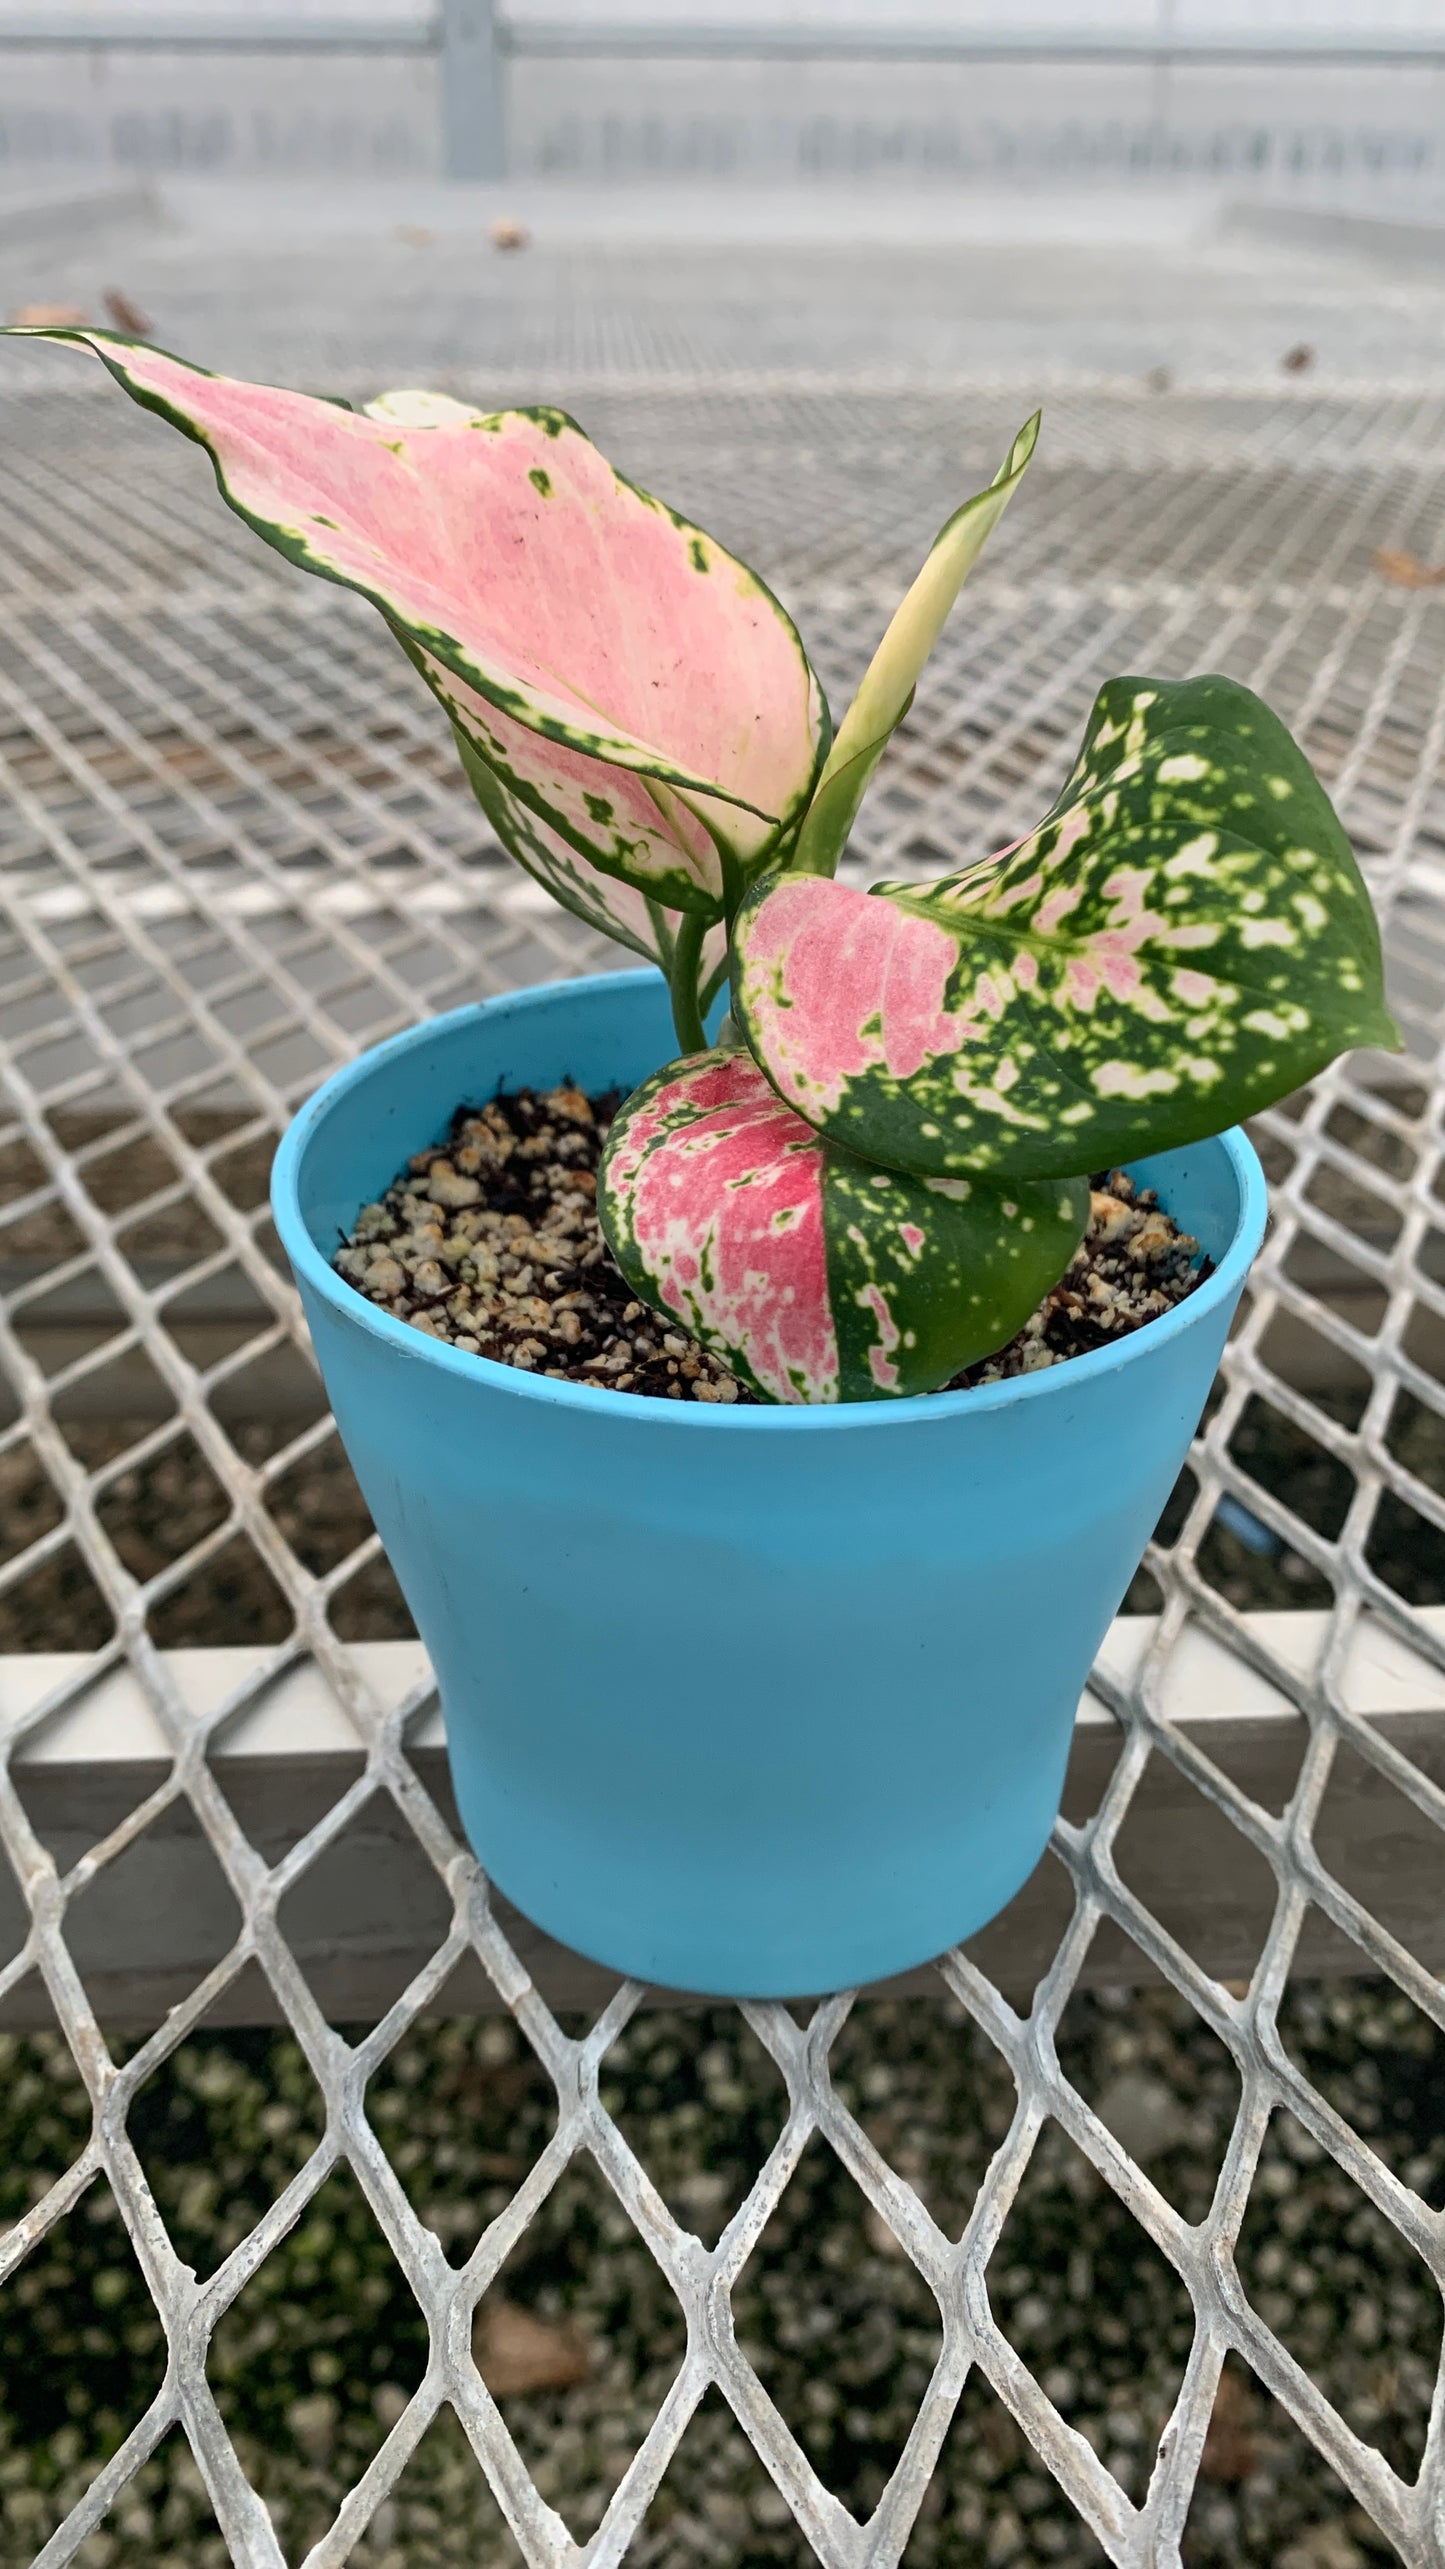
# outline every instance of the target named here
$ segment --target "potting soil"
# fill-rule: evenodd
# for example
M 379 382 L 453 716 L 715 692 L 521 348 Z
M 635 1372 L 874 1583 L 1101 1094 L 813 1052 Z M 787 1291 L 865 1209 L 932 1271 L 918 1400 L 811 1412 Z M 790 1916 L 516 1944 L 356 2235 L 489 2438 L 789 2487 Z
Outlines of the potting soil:
M 595 1206 L 595 1173 L 617 1094 L 591 1097 L 564 1085 L 543 1094 L 526 1089 L 454 1113 L 447 1140 L 416 1153 L 377 1202 L 363 1207 L 335 1259 L 337 1271 L 370 1301 L 427 1335 L 518 1368 L 614 1391 L 725 1404 L 758 1398 L 678 1324 L 662 1320 L 635 1298 L 603 1242 Z M 1182 1232 L 1154 1196 L 1116 1170 L 1094 1179 L 1088 1233 L 1064 1275 L 1008 1344 L 958 1375 L 948 1389 L 969 1387 L 1039 1370 L 1121 1338 L 1180 1303 L 1208 1271 L 1195 1240 Z

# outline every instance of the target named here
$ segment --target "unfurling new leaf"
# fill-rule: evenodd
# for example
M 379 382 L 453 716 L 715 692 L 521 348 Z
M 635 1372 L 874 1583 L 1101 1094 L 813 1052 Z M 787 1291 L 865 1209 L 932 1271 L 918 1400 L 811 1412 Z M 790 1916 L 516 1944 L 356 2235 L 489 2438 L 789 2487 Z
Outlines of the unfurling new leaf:
M 1007 458 L 988 488 L 961 505 L 940 531 L 923 566 L 894 615 L 833 741 L 802 825 L 791 865 L 798 871 L 827 876 L 834 872 L 875 767 L 911 704 L 916 686 L 965 580 L 1022 479 L 1037 442 L 1040 418 L 1036 412 L 1016 436 Z

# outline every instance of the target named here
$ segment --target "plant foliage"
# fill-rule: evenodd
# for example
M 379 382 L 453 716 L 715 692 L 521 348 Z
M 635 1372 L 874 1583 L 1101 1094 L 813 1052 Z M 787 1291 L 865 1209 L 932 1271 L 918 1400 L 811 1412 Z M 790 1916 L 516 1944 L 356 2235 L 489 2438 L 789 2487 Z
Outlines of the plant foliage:
M 104 331 L 27 332 L 89 346 L 131 396 L 208 451 L 225 501 L 289 561 L 371 599 L 449 719 L 471 787 L 502 845 L 571 912 L 663 969 L 682 1051 L 621 1108 L 600 1170 L 599 1211 L 614 1256 L 639 1295 L 692 1330 L 767 1398 L 797 1402 L 889 1398 L 931 1390 L 1010 1337 L 1069 1264 L 1088 1211 L 1084 1172 L 1208 1135 L 1281 1096 L 1353 1044 L 1392 1044 L 1376 922 L 1347 838 L 1309 764 L 1269 708 L 1230 678 L 1112 678 L 1099 694 L 1074 771 L 1044 821 L 1013 846 L 934 881 L 859 888 L 834 879 L 863 796 L 969 572 L 1029 468 L 1040 423 L 1026 422 L 993 480 L 948 519 L 887 630 L 837 733 L 797 630 L 759 578 L 704 531 L 621 476 L 562 411 L 484 412 L 442 394 L 396 390 L 363 408 L 239 382 Z M 709 1047 L 704 1021 L 731 965 L 732 1011 L 722 1044 Z

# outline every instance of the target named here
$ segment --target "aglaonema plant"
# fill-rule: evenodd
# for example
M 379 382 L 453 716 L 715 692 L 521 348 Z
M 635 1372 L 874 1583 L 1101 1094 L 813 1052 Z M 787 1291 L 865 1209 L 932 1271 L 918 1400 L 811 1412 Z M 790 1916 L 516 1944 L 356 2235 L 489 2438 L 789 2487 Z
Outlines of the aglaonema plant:
M 33 333 L 90 346 L 131 396 L 209 450 L 223 498 L 288 560 L 372 599 L 449 719 L 468 779 L 501 844 L 571 912 L 661 967 L 681 1054 L 646 1080 L 615 1117 L 599 1174 L 599 1216 L 612 1253 L 641 1298 L 690 1329 L 766 1399 L 807 1403 L 929 1392 L 1010 1338 L 1068 1266 L 1088 1219 L 1087 1172 L 1208 1136 L 1277 1099 L 1352 1045 L 1398 1042 L 1384 999 L 1378 926 L 1346 836 L 1310 766 L 1269 708 L 1229 678 L 1112 678 L 1098 696 L 1072 776 L 1036 830 L 938 881 L 854 887 L 835 878 L 863 797 L 969 571 L 1028 468 L 1039 420 L 1023 427 L 993 482 L 947 520 L 836 730 L 795 626 L 759 578 L 709 535 L 617 474 L 571 419 L 550 408 L 485 413 L 436 393 L 389 392 L 362 409 L 222 378 L 110 333 Z M 714 1045 L 704 1025 L 730 974 L 732 1008 Z

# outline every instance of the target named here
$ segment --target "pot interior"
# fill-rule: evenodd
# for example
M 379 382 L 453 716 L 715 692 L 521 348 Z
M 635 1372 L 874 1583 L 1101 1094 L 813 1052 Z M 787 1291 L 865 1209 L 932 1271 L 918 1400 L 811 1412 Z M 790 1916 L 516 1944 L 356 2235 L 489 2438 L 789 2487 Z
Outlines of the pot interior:
M 483 1103 L 502 1089 L 573 1082 L 594 1094 L 615 1088 L 627 1093 L 676 1051 L 669 1004 L 661 976 L 650 969 L 540 986 L 425 1022 L 369 1052 L 336 1076 L 302 1109 L 277 1158 L 277 1217 L 289 1249 L 294 1241 L 293 1205 L 335 1295 L 331 1259 L 362 1205 L 379 1195 L 412 1153 L 441 1138 L 457 1105 Z M 1217 1268 L 1238 1243 L 1247 1262 L 1259 1242 L 1240 1240 L 1249 1163 L 1238 1147 L 1215 1137 L 1129 1164 L 1137 1183 L 1158 1188 L 1161 1201 Z

